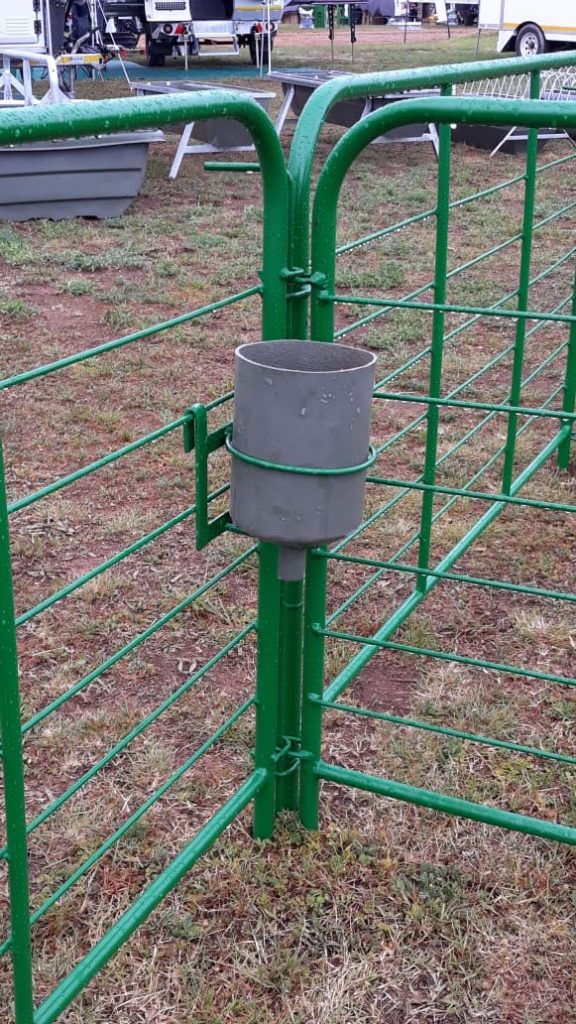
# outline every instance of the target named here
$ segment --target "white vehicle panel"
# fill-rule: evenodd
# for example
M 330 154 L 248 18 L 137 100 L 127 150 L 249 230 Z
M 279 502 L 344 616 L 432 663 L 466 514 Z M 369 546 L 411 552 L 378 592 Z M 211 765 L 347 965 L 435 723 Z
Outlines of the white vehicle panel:
M 43 21 L 42 12 L 34 13 L 33 0 L 0 0 L 0 45 L 7 46 L 22 46 L 37 45 L 39 41 L 35 29 L 35 23 L 36 19 Z

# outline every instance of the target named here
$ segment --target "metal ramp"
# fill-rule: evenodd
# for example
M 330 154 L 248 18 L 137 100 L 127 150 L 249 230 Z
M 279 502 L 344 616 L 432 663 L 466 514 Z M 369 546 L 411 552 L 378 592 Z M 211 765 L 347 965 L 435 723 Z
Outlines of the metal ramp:
M 192 22 L 193 32 L 191 39 L 191 48 L 193 55 L 199 58 L 213 56 L 215 45 L 219 56 L 237 56 L 240 51 L 237 36 L 236 26 L 233 20 L 224 21 L 220 20 L 202 21 Z M 226 46 L 230 47 L 227 49 L 219 49 Z M 209 38 L 210 42 L 206 42 Z

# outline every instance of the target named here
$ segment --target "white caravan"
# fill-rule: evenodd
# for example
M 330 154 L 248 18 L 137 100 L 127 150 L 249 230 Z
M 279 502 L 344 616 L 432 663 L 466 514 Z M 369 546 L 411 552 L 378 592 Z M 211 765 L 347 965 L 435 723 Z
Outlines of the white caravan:
M 515 50 L 518 56 L 528 57 L 555 49 L 576 48 L 576 0 L 481 0 L 480 7 L 479 26 L 484 29 L 496 29 L 499 33 L 497 47 L 499 51 Z

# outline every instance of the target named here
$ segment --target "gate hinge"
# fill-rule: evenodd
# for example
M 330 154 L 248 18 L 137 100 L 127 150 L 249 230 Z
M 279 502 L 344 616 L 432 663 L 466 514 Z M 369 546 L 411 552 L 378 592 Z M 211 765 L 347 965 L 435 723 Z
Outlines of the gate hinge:
M 282 279 L 292 283 L 297 286 L 297 290 L 288 293 L 287 298 L 291 299 L 303 297 L 309 295 L 313 288 L 325 289 L 327 283 L 326 276 L 320 272 L 309 273 L 300 268 L 284 268 L 280 274 Z
M 292 736 L 284 736 L 282 746 L 277 748 L 271 759 L 276 763 L 276 777 L 284 777 L 293 773 L 297 770 L 299 762 L 312 758 L 311 753 L 302 750 L 300 738 Z

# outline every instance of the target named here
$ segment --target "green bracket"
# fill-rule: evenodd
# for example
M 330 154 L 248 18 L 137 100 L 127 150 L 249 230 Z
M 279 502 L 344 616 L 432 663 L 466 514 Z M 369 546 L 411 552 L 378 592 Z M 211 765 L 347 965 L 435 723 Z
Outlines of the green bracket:
M 210 454 L 225 446 L 226 439 L 231 427 L 231 423 L 225 424 L 208 433 L 207 416 L 207 407 L 201 404 L 196 404 L 186 411 L 189 417 L 183 429 L 184 452 L 194 451 L 196 494 L 196 549 L 201 550 L 232 526 L 229 511 L 223 512 L 210 521 L 209 514 L 209 503 L 213 496 L 208 493 L 208 461 Z

